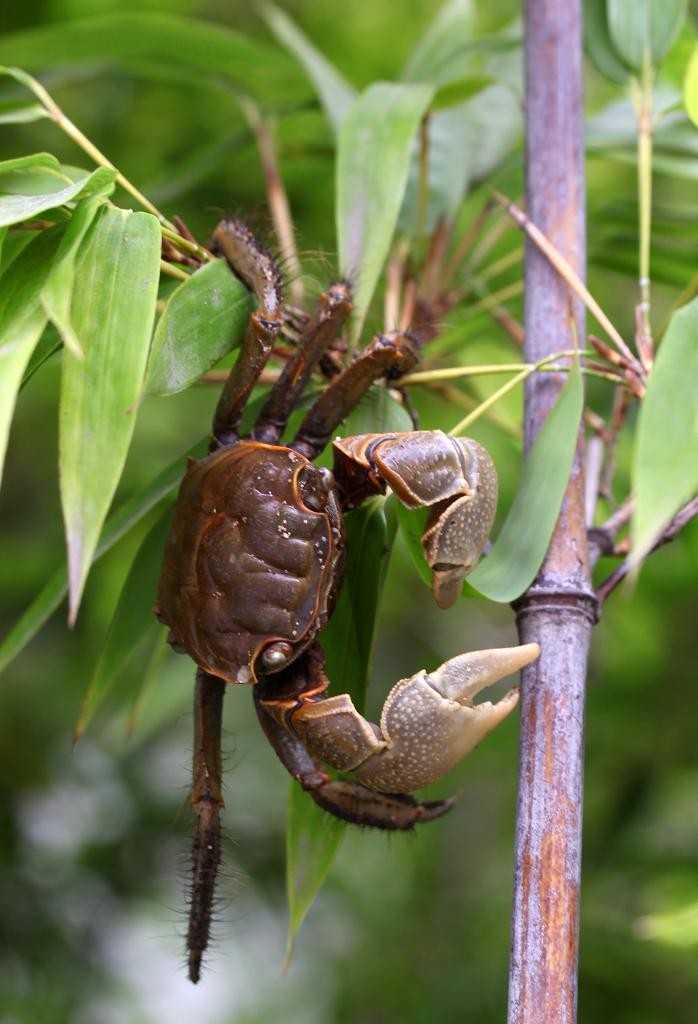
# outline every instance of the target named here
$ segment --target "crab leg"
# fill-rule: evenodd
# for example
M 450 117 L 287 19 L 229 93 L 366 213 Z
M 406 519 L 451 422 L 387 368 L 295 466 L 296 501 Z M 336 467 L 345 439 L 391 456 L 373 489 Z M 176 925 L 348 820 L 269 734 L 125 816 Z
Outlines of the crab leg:
M 464 578 L 474 567 L 486 543 L 495 515 L 497 499 L 497 479 L 495 467 L 487 451 L 473 439 L 453 438 L 439 430 L 391 434 L 368 434 L 339 439 L 334 442 L 335 476 L 345 507 L 352 508 L 372 494 L 383 493 L 389 485 L 402 503 L 410 508 L 429 507 L 430 514 L 422 539 L 425 555 L 432 572 L 432 590 L 438 606 L 448 608 L 459 596 Z
M 279 378 L 272 389 L 253 429 L 253 437 L 265 443 L 276 443 L 284 430 L 289 416 L 301 395 L 314 369 L 332 342 L 338 335 L 352 307 L 350 286 L 344 282 L 337 282 L 321 295 L 316 313 L 305 328 L 297 349 L 292 358 L 288 360 Z
M 378 727 L 361 716 L 347 694 L 303 703 L 290 714 L 287 723 L 312 755 L 343 772 L 350 772 L 360 783 L 382 793 L 407 794 L 436 781 L 449 771 L 512 711 L 518 702 L 518 690 L 512 690 L 496 704 L 473 704 L 473 698 L 483 689 L 534 661 L 540 655 L 537 643 L 518 647 L 480 651 L 457 656 L 444 663 L 433 674 L 422 671 L 397 683 L 387 697 Z
M 319 806 L 336 817 L 358 825 L 375 827 L 387 830 L 409 830 L 416 824 L 434 820 L 449 811 L 453 800 L 443 800 L 420 803 L 408 795 L 385 793 L 353 781 L 332 780 L 319 766 L 289 722 L 304 708 L 325 706 L 324 693 L 329 683 L 323 671 L 323 657 L 319 647 L 315 646 L 283 673 L 268 678 L 254 690 L 255 707 L 262 727 L 277 755 L 288 771 Z M 343 723 L 337 722 L 340 732 Z
M 208 946 L 215 883 L 221 852 L 220 812 L 224 805 L 221 780 L 221 750 L 220 745 L 222 710 L 225 682 L 199 669 L 196 678 L 194 705 L 194 720 L 195 724 L 191 804 L 196 816 L 192 854 L 192 879 L 187 942 L 189 979 L 196 984 L 199 980 L 202 955 Z
M 246 401 L 269 357 L 274 343 L 282 328 L 283 316 L 280 273 L 271 255 L 264 249 L 245 225 L 235 220 L 223 220 L 215 230 L 211 244 L 212 251 L 223 256 L 231 268 L 254 293 L 260 306 L 250 317 L 240 353 L 225 384 L 215 412 L 213 425 L 214 447 L 232 443 L 237 440 L 239 424 Z
M 312 460 L 320 453 L 335 430 L 351 411 L 373 382 L 383 377 L 402 376 L 418 363 L 418 343 L 408 334 L 395 331 L 385 334 L 377 335 L 352 364 L 334 378 L 306 415 L 290 447 Z

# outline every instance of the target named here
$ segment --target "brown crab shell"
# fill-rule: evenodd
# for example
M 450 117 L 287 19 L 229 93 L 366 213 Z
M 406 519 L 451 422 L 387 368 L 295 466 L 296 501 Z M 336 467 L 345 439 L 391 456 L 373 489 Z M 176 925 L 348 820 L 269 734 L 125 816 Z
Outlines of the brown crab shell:
M 328 619 L 340 581 L 344 544 L 342 519 L 336 490 L 313 464 L 290 448 L 242 440 L 199 461 L 191 461 L 182 482 L 166 548 L 155 613 L 169 627 L 172 646 L 184 648 L 202 669 L 231 683 L 255 683 L 260 673 L 257 659 L 267 645 L 284 640 L 293 646 L 293 658 L 309 645 Z M 316 511 L 306 506 L 303 494 L 320 495 L 324 510 Z

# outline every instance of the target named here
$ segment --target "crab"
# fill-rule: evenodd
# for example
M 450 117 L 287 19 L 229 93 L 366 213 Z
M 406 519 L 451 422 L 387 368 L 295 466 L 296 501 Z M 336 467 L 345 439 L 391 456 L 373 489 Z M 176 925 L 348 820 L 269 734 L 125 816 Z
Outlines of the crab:
M 423 670 L 397 683 L 387 696 L 378 726 L 361 716 L 348 693 L 330 696 L 319 636 L 332 613 L 341 583 L 345 544 L 344 513 L 389 488 L 406 507 L 430 510 L 422 541 L 437 605 L 452 606 L 487 542 L 497 504 L 497 476 L 491 457 L 478 442 L 431 429 L 333 438 L 334 470 L 313 464 L 347 416 L 374 381 L 394 381 L 415 367 L 428 327 L 379 334 L 347 367 L 332 376 L 287 444 L 280 440 L 312 374 L 337 338 L 352 309 L 351 285 L 341 281 L 325 290 L 247 437 L 241 434 L 241 416 L 285 323 L 281 279 L 274 260 L 240 221 L 226 219 L 216 228 L 211 247 L 257 297 L 242 346 L 216 407 L 209 455 L 189 462 L 179 493 L 165 553 L 156 609 L 174 648 L 189 654 L 197 665 L 192 805 L 196 816 L 188 945 L 189 976 L 196 983 L 209 935 L 213 889 L 220 855 L 221 768 L 220 737 L 223 693 L 227 685 L 250 685 L 261 727 L 285 768 L 322 809 L 350 823 L 388 830 L 407 830 L 440 817 L 453 805 L 450 799 L 419 801 L 412 794 L 442 777 L 514 709 L 519 695 L 515 688 L 496 703 L 473 703 L 478 692 L 537 658 L 537 644 L 458 654 L 430 673 Z

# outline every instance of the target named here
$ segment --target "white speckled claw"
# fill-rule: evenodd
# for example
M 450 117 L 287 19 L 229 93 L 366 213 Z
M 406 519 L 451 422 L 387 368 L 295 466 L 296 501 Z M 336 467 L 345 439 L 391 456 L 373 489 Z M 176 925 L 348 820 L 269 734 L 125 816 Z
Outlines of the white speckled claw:
M 434 782 L 448 772 L 512 711 L 518 702 L 518 690 L 512 690 L 495 705 L 489 702 L 473 705 L 473 698 L 487 686 L 518 671 L 538 657 L 540 650 L 536 643 L 517 647 L 479 651 L 460 655 L 444 663 L 433 673 L 420 672 L 397 683 L 389 693 L 383 709 L 379 728 L 362 717 L 346 694 L 305 706 L 292 716 L 293 727 L 311 753 L 342 771 L 350 771 L 363 785 L 387 793 L 410 793 Z

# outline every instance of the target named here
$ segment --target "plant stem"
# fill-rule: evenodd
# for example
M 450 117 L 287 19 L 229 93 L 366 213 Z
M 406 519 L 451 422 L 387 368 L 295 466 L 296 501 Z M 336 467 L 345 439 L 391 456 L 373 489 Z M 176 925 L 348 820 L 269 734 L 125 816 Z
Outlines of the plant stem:
M 509 372 L 513 369 L 519 371 L 512 379 L 504 384 L 451 429 L 450 435 L 457 436 L 504 396 L 529 377 L 535 372 L 548 370 L 557 373 L 564 372 L 565 368 L 548 366 L 558 359 L 570 355 L 580 356 L 579 350 L 574 349 L 550 354 L 536 363 L 516 364 L 503 364 L 499 367 L 495 366 L 464 368 L 464 375 L 478 375 L 478 370 L 488 373 L 497 372 L 500 368 L 505 372 Z M 430 376 L 441 371 L 424 371 Z M 424 382 L 424 375 L 415 374 L 411 377 L 421 376 Z M 469 369 L 477 371 L 473 374 L 468 374 Z
M 67 116 L 40 82 L 20 69 L 8 68 L 3 70 L 27 87 L 41 102 L 49 116 L 96 164 L 116 171 L 116 181 L 126 191 L 147 211 L 156 217 L 160 223 L 163 236 L 176 244 L 179 249 L 192 255 L 203 261 L 209 261 L 214 258 L 205 248 L 181 236 L 177 231 L 175 225 L 170 222 L 145 195 L 141 193 Z
M 41 83 L 29 75 L 22 74 L 20 80 L 37 96 L 53 121 L 97 164 L 117 171 L 116 181 L 136 199 L 143 208 L 157 217 L 159 221 L 174 230 L 173 226 L 160 212 L 108 159 L 81 131 L 65 114 Z
M 296 245 L 293 221 L 287 195 L 279 169 L 278 157 L 271 125 L 262 116 L 257 105 L 245 97 L 241 97 L 239 103 L 244 115 L 254 135 L 265 178 L 268 204 L 281 253 L 285 261 L 290 279 L 289 292 L 291 301 L 299 306 L 302 302 L 304 290 L 301 266 Z
M 419 134 L 419 168 L 416 231 L 415 232 L 417 239 L 423 238 L 427 232 L 429 189 L 429 115 L 427 112 L 421 120 Z
M 535 365 L 528 365 L 498 389 L 476 408 L 457 423 L 449 432 L 451 436 L 458 436 L 493 405 L 533 373 L 536 368 Z
M 182 281 L 188 280 L 191 275 L 179 267 L 169 263 L 164 260 L 160 260 L 160 269 L 162 273 Z
M 652 71 L 650 52 L 646 50 L 644 58 L 637 105 L 637 124 L 638 128 L 637 143 L 639 223 L 639 303 L 637 313 L 637 349 L 644 367 L 649 370 L 652 364 L 652 347 L 650 317 L 650 259 L 652 196 Z
M 515 603 L 521 643 L 536 641 L 541 645 L 541 658 L 522 672 L 521 730 L 508 1024 L 573 1024 L 576 1017 L 582 802 L 583 727 L 587 653 L 596 607 L 590 585 L 585 520 L 582 441 L 581 437 L 561 511 L 546 558 L 532 587 Z M 583 304 L 589 295 L 581 281 L 585 260 L 581 15 L 581 0 L 526 0 L 526 199 L 530 218 L 518 223 L 536 226 L 537 235 L 526 228 L 525 291 L 525 359 L 537 362 L 562 344 L 569 345 L 585 335 Z M 528 453 L 560 391 L 564 378 L 555 374 L 532 374 L 525 384 L 524 447 Z M 569 270 L 582 288 L 567 289 L 570 275 L 562 270 Z
M 618 349 L 633 366 L 637 361 L 620 334 L 586 287 L 579 274 L 560 250 L 540 227 L 533 218 L 528 216 L 514 203 L 501 193 L 493 191 L 494 197 L 509 213 L 512 218 L 535 244 L 569 286 L 572 291 L 586 306 L 616 345 Z

